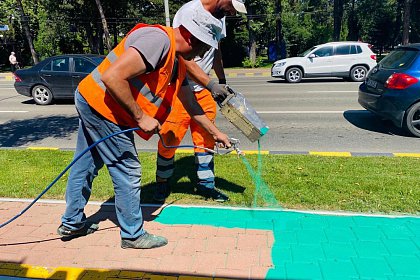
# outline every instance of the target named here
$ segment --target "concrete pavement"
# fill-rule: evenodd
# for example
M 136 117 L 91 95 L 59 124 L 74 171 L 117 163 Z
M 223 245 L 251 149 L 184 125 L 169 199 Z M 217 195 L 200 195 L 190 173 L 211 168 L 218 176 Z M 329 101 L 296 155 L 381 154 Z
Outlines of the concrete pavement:
M 86 213 L 90 220 L 99 222 L 100 230 L 91 235 L 67 241 L 62 240 L 55 233 L 65 206 L 63 201 L 43 201 L 36 204 L 20 218 L 0 230 L 0 275 L 47 279 L 239 279 L 393 279 L 420 279 L 420 217 L 374 216 L 350 213 L 315 213 L 291 211 L 280 209 L 259 209 L 189 206 L 144 206 L 145 227 L 149 232 L 167 237 L 170 243 L 162 248 L 147 250 L 126 250 L 119 248 L 120 237 L 113 205 L 101 203 L 87 205 Z M 0 204 L 1 224 L 21 211 L 30 202 L 1 199 Z

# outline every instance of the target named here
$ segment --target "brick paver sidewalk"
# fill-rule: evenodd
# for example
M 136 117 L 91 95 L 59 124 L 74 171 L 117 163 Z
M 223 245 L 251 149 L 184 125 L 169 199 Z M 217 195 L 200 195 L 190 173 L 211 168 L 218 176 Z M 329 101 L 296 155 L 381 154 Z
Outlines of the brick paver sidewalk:
M 277 210 L 169 206 L 165 208 L 145 207 L 145 228 L 152 233 L 166 236 L 170 243 L 162 248 L 147 250 L 122 250 L 119 245 L 120 239 L 113 206 L 107 205 L 88 205 L 86 213 L 92 220 L 100 222 L 100 230 L 94 234 L 63 242 L 55 232 L 64 209 L 64 203 L 42 203 L 36 204 L 20 218 L 0 230 L 0 275 L 53 279 L 214 279 L 405 279 L 420 279 L 420 219 L 416 217 L 376 217 L 372 216 L 315 214 Z M 29 203 L 2 201 L 0 205 L 0 224 L 19 212 Z

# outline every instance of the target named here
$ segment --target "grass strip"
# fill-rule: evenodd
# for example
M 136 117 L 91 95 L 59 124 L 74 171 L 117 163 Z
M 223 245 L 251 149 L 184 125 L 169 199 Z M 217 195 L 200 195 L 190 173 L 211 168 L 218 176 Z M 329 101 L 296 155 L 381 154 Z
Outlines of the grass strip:
M 420 214 L 420 185 L 417 169 L 420 163 L 419 158 L 380 157 L 328 157 L 305 155 L 262 155 L 262 180 L 282 207 L 291 209 L 324 210 L 340 210 L 373 213 L 399 213 Z M 67 151 L 0 150 L 0 197 L 23 198 L 34 198 L 73 160 L 73 152 Z M 258 206 L 265 206 L 262 199 L 255 200 L 255 184 L 244 163 L 235 155 L 215 156 L 216 186 L 228 194 L 231 200 L 223 205 L 253 207 L 256 200 Z M 176 159 L 176 168 L 174 176 L 171 181 L 172 193 L 167 201 L 182 204 L 215 204 L 211 201 L 206 201 L 194 194 L 193 188 L 196 182 L 193 154 L 177 154 Z M 142 202 L 147 203 L 152 202 L 156 161 L 156 154 L 151 152 L 143 152 L 139 155 L 142 165 Z M 112 200 L 114 195 L 111 180 L 104 167 L 95 180 L 91 200 L 100 201 Z M 68 174 L 67 172 L 43 198 L 48 199 L 64 199 L 65 190 Z M 258 155 L 247 155 L 246 158 L 253 170 L 258 170 Z

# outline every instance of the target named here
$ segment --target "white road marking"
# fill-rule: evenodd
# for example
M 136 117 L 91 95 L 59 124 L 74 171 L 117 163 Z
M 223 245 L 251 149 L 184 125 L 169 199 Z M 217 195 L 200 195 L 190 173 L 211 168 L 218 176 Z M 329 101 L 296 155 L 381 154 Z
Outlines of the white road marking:
M 262 114 L 343 114 L 345 111 L 257 111 L 257 113 Z M 357 110 L 359 109 L 355 109 L 353 110 Z M 349 110 L 345 110 L 347 111 Z

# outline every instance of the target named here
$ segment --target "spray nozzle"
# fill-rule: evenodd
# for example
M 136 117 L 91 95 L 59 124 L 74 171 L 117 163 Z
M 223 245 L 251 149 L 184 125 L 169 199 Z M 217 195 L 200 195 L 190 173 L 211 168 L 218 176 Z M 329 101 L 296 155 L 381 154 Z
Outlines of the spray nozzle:
M 239 145 L 240 143 L 239 139 L 233 138 L 229 138 L 229 140 L 232 146 L 232 149 L 235 150 L 238 156 L 243 156 L 245 155 L 244 152 L 243 152 L 239 149 Z

